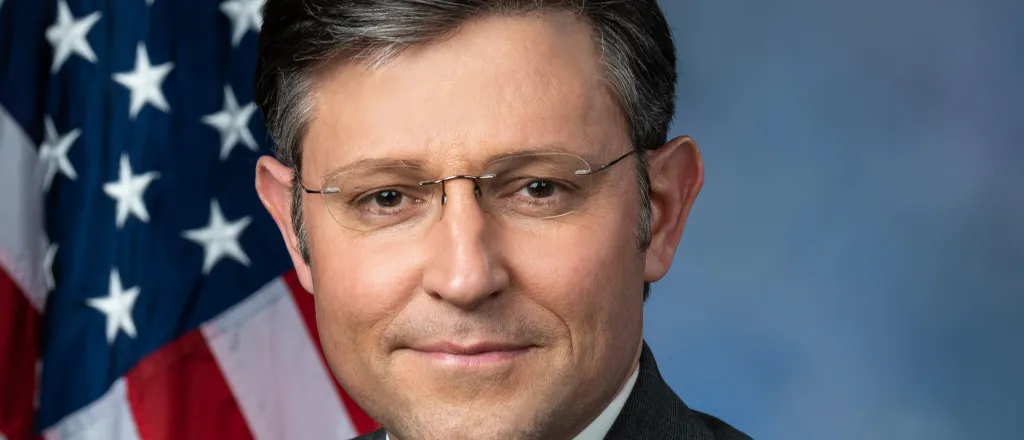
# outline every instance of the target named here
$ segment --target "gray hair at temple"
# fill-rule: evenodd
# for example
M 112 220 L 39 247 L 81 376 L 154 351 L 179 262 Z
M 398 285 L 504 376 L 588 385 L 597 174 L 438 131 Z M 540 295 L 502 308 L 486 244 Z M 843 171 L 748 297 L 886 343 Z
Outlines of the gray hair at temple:
M 264 19 L 258 42 L 259 51 L 255 74 L 255 101 L 276 147 L 278 159 L 295 170 L 292 199 L 292 218 L 302 257 L 309 263 L 308 244 L 303 224 L 299 181 L 302 161 L 301 142 L 311 118 L 313 73 L 319 67 L 336 60 L 351 60 L 377 66 L 400 54 L 404 48 L 443 39 L 453 34 L 469 20 L 488 15 L 519 15 L 548 12 L 571 13 L 590 24 L 606 73 L 606 81 L 625 115 L 633 148 L 641 150 L 657 149 L 666 142 L 668 129 L 675 111 L 676 63 L 675 49 L 665 17 L 655 0 L 265 0 Z M 650 245 L 651 229 L 648 165 L 645 154 L 635 154 L 635 161 L 642 204 L 636 234 L 641 251 Z M 644 283 L 644 300 L 649 296 L 650 286 Z

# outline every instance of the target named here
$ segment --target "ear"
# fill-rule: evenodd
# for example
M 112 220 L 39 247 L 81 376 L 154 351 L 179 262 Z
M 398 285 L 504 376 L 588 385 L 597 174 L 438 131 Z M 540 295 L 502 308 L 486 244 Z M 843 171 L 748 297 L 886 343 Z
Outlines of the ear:
M 297 272 L 298 278 L 303 287 L 309 292 L 313 292 L 313 286 L 310 268 L 303 259 L 299 247 L 292 219 L 292 181 L 294 171 L 271 156 L 262 156 L 257 163 L 255 185 L 259 198 L 278 226 Z
M 687 136 L 681 136 L 671 140 L 659 149 L 649 153 L 649 165 L 651 184 L 651 225 L 652 231 L 651 242 L 645 257 L 645 282 L 653 282 L 659 280 L 665 276 L 671 264 L 692 206 L 703 184 L 704 171 L 700 153 L 694 141 Z

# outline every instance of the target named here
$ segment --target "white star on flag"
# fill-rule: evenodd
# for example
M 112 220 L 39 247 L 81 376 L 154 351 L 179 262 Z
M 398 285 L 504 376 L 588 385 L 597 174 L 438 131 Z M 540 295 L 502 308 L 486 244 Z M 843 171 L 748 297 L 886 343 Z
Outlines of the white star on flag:
M 155 66 L 151 65 L 145 45 L 140 42 L 137 46 L 137 50 L 134 71 L 113 74 L 113 79 L 130 90 L 130 118 L 134 120 L 144 105 L 148 103 L 154 107 L 164 112 L 169 112 L 170 108 L 161 89 L 164 80 L 174 67 L 173 62 L 168 62 Z
M 212 268 L 224 257 L 230 257 L 246 266 L 250 265 L 250 260 L 241 247 L 238 240 L 245 229 L 251 222 L 251 217 L 247 216 L 232 222 L 227 222 L 218 203 L 215 198 L 211 203 L 211 211 L 209 223 L 206 227 L 183 232 L 184 237 L 204 247 L 204 255 L 203 274 L 209 274 Z
M 57 131 L 55 125 L 50 116 L 44 116 L 45 138 L 40 147 L 39 154 L 44 167 L 44 180 L 43 185 L 45 190 L 49 189 L 55 176 L 59 171 L 71 180 L 75 180 L 78 176 L 67 156 L 69 149 L 81 134 L 81 129 L 75 129 L 61 136 Z
M 66 0 L 59 0 L 57 4 L 57 21 L 46 30 L 46 38 L 54 48 L 54 57 L 51 68 L 51 73 L 56 73 L 67 59 L 74 53 L 91 62 L 96 63 L 96 57 L 87 40 L 87 35 L 91 29 L 101 18 L 101 13 L 96 11 L 77 20 L 73 17 Z
M 256 108 L 250 103 L 243 106 L 239 105 L 231 87 L 227 84 L 224 88 L 224 107 L 220 112 L 202 117 L 202 122 L 211 126 L 219 132 L 221 139 L 220 160 L 225 160 L 239 140 L 252 151 L 258 151 L 258 145 L 251 133 L 248 126 L 251 117 Z
M 127 154 L 121 154 L 118 180 L 104 184 L 103 189 L 105 193 L 116 201 L 116 224 L 119 230 L 126 222 L 129 212 L 143 222 L 148 222 L 149 218 L 148 211 L 142 199 L 144 193 L 150 184 L 159 177 L 159 172 L 153 171 L 138 175 L 133 174 Z
M 111 270 L 109 285 L 109 295 L 105 297 L 87 299 L 87 305 L 103 313 L 106 317 L 106 337 L 108 344 L 112 344 L 119 330 L 123 330 L 125 334 L 131 338 L 136 338 L 136 328 L 132 316 L 134 304 L 140 292 L 140 288 L 136 287 L 124 290 L 118 272 L 115 268 Z
M 220 4 L 220 10 L 227 15 L 232 24 L 232 46 L 236 48 L 244 36 L 250 29 L 258 33 L 262 24 L 262 17 L 261 8 L 264 0 L 227 0 Z
M 52 269 L 59 246 L 55 243 L 51 243 L 48 247 L 44 257 L 43 265 L 44 269 L 45 284 L 48 291 L 52 291 L 55 287 L 55 281 Z

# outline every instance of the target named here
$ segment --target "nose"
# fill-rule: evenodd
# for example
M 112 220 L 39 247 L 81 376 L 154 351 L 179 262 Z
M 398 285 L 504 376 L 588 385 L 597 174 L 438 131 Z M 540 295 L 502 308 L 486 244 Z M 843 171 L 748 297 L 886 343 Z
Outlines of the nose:
M 441 207 L 443 214 L 438 223 L 434 225 L 429 235 L 430 257 L 424 270 L 423 287 L 427 293 L 462 309 L 472 310 L 508 288 L 509 275 L 501 254 L 493 238 L 488 236 L 489 222 L 477 199 L 475 182 L 466 178 L 446 182 L 444 191 L 447 195 L 445 206 Z

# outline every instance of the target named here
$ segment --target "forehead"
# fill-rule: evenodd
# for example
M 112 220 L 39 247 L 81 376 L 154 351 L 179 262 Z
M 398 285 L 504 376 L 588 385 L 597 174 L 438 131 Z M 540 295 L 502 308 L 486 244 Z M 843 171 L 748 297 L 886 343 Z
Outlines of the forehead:
M 406 50 L 382 66 L 371 68 L 364 64 L 340 63 L 318 71 L 313 90 L 313 116 L 304 143 L 304 166 L 320 173 L 356 160 L 371 158 L 396 158 L 439 162 L 438 167 L 459 166 L 484 161 L 490 156 L 521 150 L 554 147 L 586 157 L 600 157 L 629 148 L 624 120 L 604 80 L 604 70 L 589 25 L 567 13 L 524 16 L 491 16 L 470 21 L 450 38 Z

